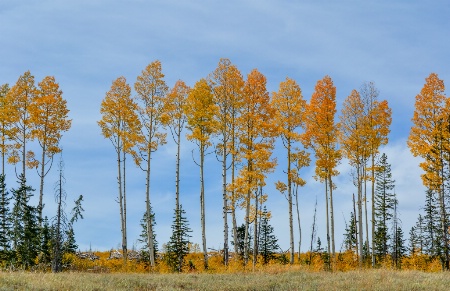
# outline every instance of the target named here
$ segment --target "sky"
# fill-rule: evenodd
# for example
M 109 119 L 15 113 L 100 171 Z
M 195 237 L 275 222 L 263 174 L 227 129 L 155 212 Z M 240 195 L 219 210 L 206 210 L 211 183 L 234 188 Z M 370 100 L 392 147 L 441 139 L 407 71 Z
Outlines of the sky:
M 213 71 L 221 58 L 227 58 L 239 68 L 244 78 L 255 67 L 267 77 L 267 89 L 270 93 L 278 90 L 279 83 L 290 77 L 300 85 L 304 98 L 309 101 L 317 81 L 329 74 L 337 89 L 338 115 L 346 97 L 365 82 L 373 82 L 380 92 L 379 99 L 388 101 L 393 113 L 389 144 L 380 149 L 386 154 L 391 165 L 399 203 L 399 213 L 405 235 L 414 224 L 425 200 L 425 191 L 421 181 L 420 159 L 412 157 L 406 144 L 411 125 L 415 97 L 420 91 L 428 75 L 433 72 L 445 81 L 450 82 L 450 5 L 445 1 L 320 1 L 268 1 L 264 0 L 224 1 L 146 1 L 142 0 L 120 1 L 93 0 L 65 1 L 26 1 L 3 0 L 0 4 L 0 84 L 8 83 L 12 86 L 27 69 L 35 76 L 36 84 L 46 76 L 55 76 L 67 101 L 72 127 L 61 140 L 65 170 L 68 213 L 73 206 L 73 201 L 81 194 L 84 198 L 84 218 L 75 224 L 76 239 L 80 249 L 107 250 L 119 247 L 121 243 L 115 151 L 110 141 L 102 136 L 96 121 L 101 120 L 100 105 L 114 79 L 124 75 L 131 87 L 147 65 L 156 60 L 161 61 L 166 83 L 171 88 L 179 78 L 190 86 Z M 168 135 L 168 142 L 152 156 L 151 200 L 156 216 L 156 234 L 160 246 L 169 240 L 175 201 L 175 145 Z M 183 139 L 181 158 L 181 202 L 193 231 L 191 241 L 201 244 L 199 183 L 199 170 L 190 157 L 195 143 Z M 206 160 L 206 235 L 208 248 L 217 249 L 223 246 L 223 231 L 220 164 L 212 154 Z M 325 242 L 324 186 L 313 179 L 314 164 L 302 172 L 307 184 L 301 189 L 299 206 L 302 224 L 302 251 L 308 250 L 315 201 L 318 200 L 318 236 Z M 271 221 L 281 248 L 286 251 L 289 247 L 287 199 L 275 190 L 274 183 L 285 178 L 283 173 L 285 152 L 279 143 L 273 155 L 278 158 L 279 165 L 269 177 L 265 191 L 269 196 L 267 207 L 272 213 Z M 136 241 L 141 231 L 140 220 L 145 210 L 145 174 L 130 162 L 127 168 L 127 201 L 128 245 L 139 247 Z M 337 251 L 341 249 L 345 224 L 349 219 L 355 187 L 352 182 L 351 167 L 343 159 L 338 167 L 340 174 L 335 180 L 334 205 L 336 224 Z M 44 199 L 44 214 L 51 218 L 55 213 L 54 190 L 57 168 L 53 167 L 46 179 Z M 8 188 L 17 187 L 13 166 L 9 165 L 7 171 Z M 34 170 L 28 170 L 27 177 L 32 187 L 39 189 L 38 177 Z M 238 223 L 244 223 L 241 210 Z M 37 204 L 37 190 L 33 202 Z M 298 244 L 298 230 L 294 241 Z

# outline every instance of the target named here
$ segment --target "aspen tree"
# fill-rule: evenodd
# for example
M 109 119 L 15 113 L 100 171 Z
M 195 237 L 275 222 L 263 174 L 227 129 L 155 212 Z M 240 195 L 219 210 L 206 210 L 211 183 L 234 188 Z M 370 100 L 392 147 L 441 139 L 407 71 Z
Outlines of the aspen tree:
M 102 119 L 98 123 L 102 131 L 103 136 L 111 141 L 115 149 L 117 155 L 118 173 L 118 195 L 120 210 L 121 227 L 122 237 L 122 247 L 124 262 L 126 264 L 127 256 L 127 236 L 126 213 L 126 199 L 124 182 L 125 178 L 122 174 L 121 166 L 124 161 L 125 154 L 130 154 L 135 155 L 133 148 L 143 138 L 140 134 L 140 129 L 141 125 L 137 113 L 137 105 L 131 98 L 131 89 L 124 77 L 118 77 L 112 84 L 111 88 L 107 93 L 101 104 L 100 112 L 102 115 Z
M 294 257 L 295 249 L 294 245 L 293 218 L 292 208 L 293 204 L 292 198 L 293 194 L 293 181 L 299 173 L 293 171 L 292 166 L 296 159 L 303 157 L 301 156 L 294 157 L 295 144 L 301 141 L 301 136 L 298 130 L 302 128 L 304 123 L 303 121 L 305 112 L 306 103 L 303 99 L 301 90 L 297 83 L 292 79 L 286 78 L 285 82 L 280 82 L 279 91 L 272 94 L 272 105 L 275 109 L 275 114 L 274 123 L 277 128 L 278 134 L 281 137 L 283 144 L 287 151 L 287 193 L 289 220 L 290 254 L 290 264 L 294 264 Z
M 204 266 L 206 270 L 208 267 L 208 258 L 206 244 L 205 217 L 205 201 L 204 178 L 204 162 L 206 149 L 211 145 L 210 139 L 212 134 L 216 131 L 217 127 L 215 117 L 217 113 L 217 107 L 214 103 L 212 92 L 210 87 L 205 79 L 200 79 L 195 85 L 188 95 L 184 108 L 187 119 L 188 129 L 192 132 L 187 135 L 187 139 L 195 142 L 199 149 L 200 159 L 199 163 L 195 162 L 200 168 L 200 198 L 202 241 L 204 260 Z
M 168 88 L 164 80 L 160 61 L 154 61 L 147 66 L 137 78 L 134 87 L 137 94 L 134 99 L 139 105 L 138 110 L 142 126 L 141 129 L 141 134 L 143 138 L 142 143 L 138 144 L 139 156 L 136 160 L 140 167 L 146 174 L 146 206 L 147 246 L 150 258 L 150 266 L 155 267 L 153 225 L 151 211 L 150 188 L 151 160 L 152 153 L 156 151 L 159 146 L 166 143 L 166 134 L 161 131 L 162 123 L 161 118 L 163 114 L 164 98 Z
M 445 158 L 448 151 L 448 143 L 449 129 L 448 120 L 450 104 L 449 100 L 445 95 L 445 88 L 443 80 L 439 79 L 437 74 L 432 73 L 426 78 L 426 82 L 420 93 L 416 97 L 414 115 L 412 119 L 413 123 L 407 143 L 412 155 L 421 157 L 425 160 L 419 164 L 425 173 L 421 175 L 424 186 L 437 193 L 440 213 L 440 229 L 443 248 L 443 266 L 447 271 L 450 266 L 448 232 L 447 233 L 448 219 L 446 200 L 445 169 L 448 162 Z
M 22 171 L 23 179 L 26 180 L 26 168 L 35 168 L 37 165 L 35 160 L 33 151 L 27 151 L 27 142 L 32 141 L 32 131 L 34 127 L 30 117 L 30 107 L 36 98 L 37 92 L 35 85 L 34 76 L 31 75 L 30 71 L 28 71 L 21 75 L 16 83 L 9 91 L 6 98 L 7 98 L 14 112 L 13 116 L 12 125 L 9 138 L 14 141 L 13 149 L 10 156 L 8 158 L 8 162 L 12 164 L 22 163 Z
M 67 108 L 67 103 L 62 96 L 62 92 L 59 88 L 59 84 L 56 82 L 54 77 L 47 76 L 38 84 L 39 88 L 34 102 L 30 107 L 30 119 L 34 126 L 31 135 L 33 139 L 37 139 L 42 150 L 41 161 L 36 161 L 38 168 L 40 165 L 40 173 L 38 173 L 40 178 L 40 186 L 38 210 L 40 220 L 42 220 L 44 185 L 44 179 L 52 167 L 54 155 L 61 152 L 59 144 L 62 137 L 62 132 L 68 131 L 71 126 L 71 121 L 67 115 L 69 111 Z
M 330 77 L 326 75 L 323 79 L 318 81 L 310 101 L 306 108 L 305 132 L 304 136 L 305 140 L 305 144 L 314 149 L 316 160 L 316 169 L 315 167 L 316 178 L 325 183 L 326 212 L 328 252 L 331 253 L 334 261 L 335 253 L 334 224 L 333 191 L 335 187 L 332 181 L 332 177 L 338 174 L 336 167 L 341 157 L 340 152 L 337 148 L 337 137 L 338 129 L 334 119 L 336 111 L 336 89 Z M 331 217 L 331 237 L 332 245 L 330 251 L 330 221 L 329 217 Z
M 163 110 L 163 114 L 161 117 L 162 122 L 164 125 L 169 127 L 172 137 L 177 146 L 176 165 L 176 191 L 175 195 L 176 201 L 176 211 L 179 211 L 180 201 L 179 203 L 180 187 L 180 157 L 181 135 L 183 129 L 184 129 L 186 121 L 186 116 L 184 110 L 186 104 L 186 100 L 189 93 L 190 89 L 182 80 L 178 80 L 168 94 L 164 100 Z
M 358 197 L 357 203 L 358 207 L 358 213 L 357 215 L 359 235 L 359 258 L 360 264 L 362 264 L 363 256 L 363 223 L 362 205 L 363 201 L 363 189 L 364 169 L 368 156 L 368 138 L 366 128 L 367 123 L 366 116 L 364 116 L 364 105 L 358 91 L 353 90 L 344 102 L 339 124 L 339 139 L 342 149 L 343 154 L 348 158 L 350 164 L 355 167 L 356 173 L 356 182 Z
M 231 209 L 233 237 L 237 238 L 236 205 L 236 199 L 235 194 L 231 187 L 229 195 L 227 195 L 227 171 L 228 167 L 227 160 L 231 153 L 231 180 L 230 184 L 234 184 L 236 164 L 236 122 L 242 103 L 242 90 L 244 83 L 241 73 L 228 59 L 220 59 L 218 66 L 211 74 L 208 79 L 213 91 L 214 101 L 218 108 L 216 116 L 218 129 L 217 130 L 219 137 L 219 144 L 217 148 L 218 155 L 221 155 L 222 171 L 222 185 L 223 207 L 224 233 L 224 264 L 228 265 L 228 213 Z M 234 242 L 234 252 L 238 254 L 238 244 Z
M 370 178 L 371 184 L 372 218 L 371 228 L 372 242 L 372 265 L 374 268 L 375 262 L 375 258 L 373 248 L 374 248 L 375 226 L 375 173 L 376 172 L 375 159 L 379 152 L 379 146 L 388 144 L 388 135 L 390 131 L 389 128 L 392 121 L 392 111 L 389 107 L 387 100 L 378 101 L 379 92 L 372 81 L 368 83 L 364 83 L 361 88 L 360 93 L 364 106 L 365 114 L 367 117 L 368 146 L 369 155 L 371 160 L 369 170 L 371 174 Z
M 14 113 L 15 115 L 14 109 L 11 105 L 11 99 L 7 97 L 8 93 L 10 89 L 8 84 L 4 84 L 0 86 L 0 139 L 1 137 L 0 149 L 2 157 L 2 175 L 6 174 L 5 173 L 5 162 L 8 155 L 12 149 L 12 145 L 8 143 L 9 137 L 13 135 L 11 131 L 12 123 L 14 119 Z
M 273 148 L 274 136 L 272 124 L 274 112 L 270 105 L 270 98 L 266 88 L 266 80 L 265 76 L 255 69 L 248 74 L 243 93 L 243 104 L 241 114 L 237 119 L 239 146 L 238 150 L 239 158 L 244 165 L 232 186 L 236 194 L 240 196 L 240 200 L 242 200 L 241 207 L 245 208 L 245 226 L 244 249 L 244 264 L 248 264 L 249 252 L 249 229 L 250 219 L 251 199 L 257 199 L 255 194 L 259 187 L 265 185 L 265 174 L 273 170 L 276 164 L 275 160 L 271 159 L 271 155 Z M 254 221 L 256 227 L 257 223 L 256 218 Z

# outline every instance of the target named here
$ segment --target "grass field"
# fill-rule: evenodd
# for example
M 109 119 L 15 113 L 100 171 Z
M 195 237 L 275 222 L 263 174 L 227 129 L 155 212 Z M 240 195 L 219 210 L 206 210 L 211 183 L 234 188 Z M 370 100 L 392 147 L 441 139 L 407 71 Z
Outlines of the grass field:
M 371 270 L 369 271 L 356 271 L 331 273 L 325 272 L 290 271 L 277 273 L 210 274 L 119 274 L 115 273 L 105 274 L 68 272 L 56 274 L 48 273 L 13 272 L 0 272 L 0 290 L 347 290 L 450 290 L 450 274 L 442 272 L 436 273 L 427 273 L 416 271 L 403 271 Z

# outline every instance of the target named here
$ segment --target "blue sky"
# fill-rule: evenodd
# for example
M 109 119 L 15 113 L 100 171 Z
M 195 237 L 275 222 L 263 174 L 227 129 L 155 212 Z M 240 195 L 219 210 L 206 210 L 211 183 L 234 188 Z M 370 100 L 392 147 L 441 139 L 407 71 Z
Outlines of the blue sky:
M 170 1 L 21 1 L 5 0 L 0 2 L 0 83 L 14 84 L 20 75 L 29 69 L 38 82 L 48 74 L 55 77 L 64 93 L 73 121 L 71 130 L 65 134 L 62 140 L 66 170 L 68 205 L 81 194 L 85 197 L 85 218 L 77 223 L 75 231 L 80 248 L 104 250 L 118 247 L 120 243 L 119 209 L 116 200 L 116 164 L 113 146 L 102 136 L 98 125 L 100 104 L 114 79 L 124 75 L 131 86 L 146 65 L 157 59 L 161 61 L 166 82 L 170 88 L 180 78 L 190 86 L 214 70 L 220 58 L 229 58 L 245 76 L 255 67 L 268 78 L 267 89 L 272 93 L 287 76 L 296 80 L 302 89 L 304 98 L 308 101 L 318 80 L 329 74 L 337 88 L 337 100 L 339 108 L 352 89 L 358 89 L 363 82 L 373 81 L 380 92 L 379 99 L 387 99 L 394 112 L 389 144 L 382 149 L 392 166 L 405 234 L 414 223 L 424 200 L 424 191 L 420 179 L 419 160 L 412 157 L 406 146 L 414 107 L 414 98 L 420 91 L 427 76 L 434 71 L 445 81 L 449 81 L 450 45 L 450 5 L 445 1 Z M 156 233 L 160 245 L 169 239 L 174 205 L 175 145 L 170 139 L 154 156 L 152 171 L 152 200 L 157 222 Z M 199 190 L 198 167 L 192 162 L 191 151 L 196 145 L 187 141 L 182 141 L 181 198 L 193 231 L 192 241 L 200 244 Z M 207 245 L 212 248 L 221 248 L 222 237 L 220 165 L 211 154 L 207 162 L 206 198 Z M 318 200 L 318 235 L 325 241 L 323 185 L 313 180 L 314 167 L 303 171 L 308 184 L 301 190 L 300 205 L 303 233 L 303 252 L 308 244 L 316 195 Z M 128 163 L 128 243 L 131 248 L 140 233 L 139 221 L 145 209 L 145 178 L 141 170 Z M 275 153 L 280 163 L 275 172 L 270 175 L 266 191 L 269 195 L 268 208 L 273 214 L 272 222 L 283 249 L 288 249 L 288 227 L 287 200 L 274 190 L 273 182 L 283 178 L 284 150 L 279 146 Z M 344 216 L 348 219 L 351 207 L 351 196 L 355 191 L 347 162 L 343 160 L 338 168 L 341 174 L 336 180 L 337 188 L 335 195 L 336 233 L 339 249 L 344 231 Z M 56 166 L 46 179 L 45 196 L 45 214 L 50 217 L 54 214 L 53 186 L 56 180 Z M 15 187 L 14 168 L 8 167 L 8 188 Z M 28 176 L 31 184 L 38 189 L 38 175 L 29 169 Z

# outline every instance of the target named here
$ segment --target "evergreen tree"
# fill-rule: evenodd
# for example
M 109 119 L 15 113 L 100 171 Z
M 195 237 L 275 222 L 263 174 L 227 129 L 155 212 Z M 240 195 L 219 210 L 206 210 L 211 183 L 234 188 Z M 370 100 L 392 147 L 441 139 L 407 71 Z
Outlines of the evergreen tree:
M 46 265 L 51 262 L 52 258 L 52 236 L 53 230 L 49 225 L 47 217 L 45 217 L 40 231 L 40 246 L 39 251 L 38 262 Z
M 10 238 L 11 220 L 9 206 L 9 200 L 11 199 L 8 192 L 6 188 L 5 179 L 5 175 L 0 173 L 0 262 L 8 260 L 10 253 Z
M 182 205 L 180 204 L 179 208 L 175 210 L 174 220 L 172 226 L 172 234 L 169 241 L 167 245 L 167 252 L 165 257 L 167 264 L 171 267 L 174 272 L 181 272 L 184 264 L 184 258 L 189 252 L 189 241 L 191 229 L 189 227 L 188 222 L 184 215 L 185 215 L 185 211 L 182 209 Z
M 390 237 L 389 232 L 388 223 L 393 217 L 395 195 L 393 191 L 395 182 L 392 178 L 391 167 L 387 160 L 387 155 L 383 153 L 377 165 L 375 176 L 376 185 L 375 194 L 375 233 L 373 250 L 377 259 L 379 260 L 384 258 L 388 254 Z
M 439 221 L 440 221 L 439 211 L 437 207 L 438 204 L 435 192 L 429 189 L 426 192 L 426 197 L 425 201 L 423 222 L 424 228 L 424 253 L 430 256 L 434 257 L 439 255 L 443 253 L 443 249 L 441 244 L 442 240 L 440 233 Z
M 344 241 L 345 249 L 348 251 L 357 251 L 357 239 L 358 241 L 357 232 L 357 228 L 356 230 L 357 225 L 354 213 L 352 211 L 351 214 L 349 225 L 346 225 L 344 237 Z
M 31 187 L 26 185 L 26 180 L 24 175 L 20 174 L 18 183 L 20 187 L 16 190 L 12 189 L 13 198 L 14 202 L 12 212 L 12 245 L 16 260 L 25 269 L 34 265 L 34 260 L 36 259 L 40 245 L 39 240 L 40 231 L 38 217 L 38 210 L 34 207 L 27 205 L 34 189 Z
M 39 250 L 41 246 L 40 239 L 40 234 L 41 234 L 39 225 L 38 212 L 37 208 L 25 204 L 24 211 L 22 220 L 23 226 L 23 233 L 21 234 L 17 243 L 16 252 L 17 259 L 19 264 L 21 264 L 24 269 L 28 269 L 35 265 L 35 259 L 37 258 Z
M 75 254 L 78 248 L 78 246 L 76 243 L 74 231 L 72 225 L 70 224 L 68 228 L 65 232 L 66 239 L 65 240 L 63 243 L 62 247 L 63 251 L 62 253 L 68 253 Z
M 236 230 L 236 237 L 234 237 L 234 233 L 232 234 L 233 238 L 232 245 L 234 246 L 236 245 L 237 254 L 241 260 L 244 256 L 245 232 L 245 224 L 241 224 L 243 225 L 237 227 Z M 253 245 L 252 244 L 253 239 L 251 235 L 251 230 L 249 230 L 248 235 L 249 245 Z M 250 249 L 249 252 L 251 253 L 253 250 Z
M 407 251 L 405 244 L 405 241 L 403 231 L 400 225 L 398 223 L 397 225 L 394 229 L 393 237 L 392 256 L 394 263 L 394 265 L 398 268 L 400 268 L 402 259 L 406 253 Z
M 144 212 L 143 217 L 140 222 L 142 229 L 142 231 L 138 240 L 139 243 L 142 244 L 141 253 L 144 262 L 149 263 L 150 263 L 150 251 L 148 248 L 148 239 L 147 218 L 147 212 Z M 158 243 L 156 239 L 155 227 L 156 225 L 155 216 L 150 206 L 151 219 L 152 225 L 153 245 L 154 257 L 155 259 L 158 251 Z
M 419 214 L 419 216 L 415 226 L 412 227 L 409 234 L 410 236 L 409 243 L 410 241 L 409 250 L 409 251 L 411 255 L 418 252 L 423 253 L 424 248 L 425 244 L 424 231 L 425 229 L 424 224 L 424 220 L 421 214 Z
M 269 215 L 266 206 L 264 206 L 259 234 L 259 244 L 258 248 L 259 252 L 263 259 L 263 264 L 267 264 L 269 261 L 275 257 L 274 255 L 279 247 L 277 243 L 278 239 L 276 237 L 273 233 L 274 229 L 269 223 Z

